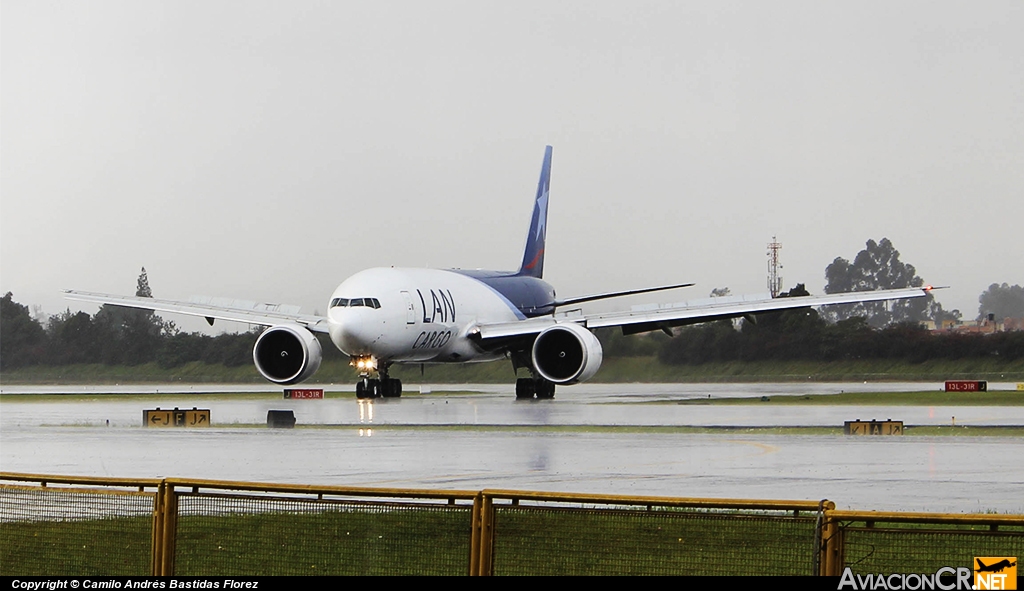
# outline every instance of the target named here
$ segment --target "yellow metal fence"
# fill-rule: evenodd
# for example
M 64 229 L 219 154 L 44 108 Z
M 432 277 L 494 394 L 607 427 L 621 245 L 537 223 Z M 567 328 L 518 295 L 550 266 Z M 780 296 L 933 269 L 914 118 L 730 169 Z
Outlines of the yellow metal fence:
M 1024 515 L 954 515 L 836 511 L 833 502 L 733 500 L 550 493 L 504 490 L 452 491 L 343 487 L 174 479 L 117 479 L 0 473 L 0 575 L 209 575 L 464 574 L 479 575 L 565 574 L 838 575 L 848 566 L 859 572 L 930 572 L 942 566 L 968 566 L 974 556 L 1024 556 Z
M 840 576 L 846 567 L 865 573 L 895 572 L 910 573 L 934 573 L 942 567 L 974 567 L 974 557 L 1002 556 L 1024 558 L 1024 515 L 902 513 L 880 512 L 826 511 L 825 537 L 828 543 L 824 549 L 825 573 Z

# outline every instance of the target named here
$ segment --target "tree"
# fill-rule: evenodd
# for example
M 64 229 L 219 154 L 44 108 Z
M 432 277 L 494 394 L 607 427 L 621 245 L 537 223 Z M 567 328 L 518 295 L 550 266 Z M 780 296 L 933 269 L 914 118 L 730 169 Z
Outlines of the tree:
M 742 326 L 744 339 L 742 360 L 781 359 L 813 359 L 818 353 L 819 343 L 823 327 L 825 323 L 814 309 L 809 307 L 769 312 L 756 315 L 754 322 L 749 322 L 745 319 Z M 787 292 L 780 293 L 778 298 L 810 296 L 804 284 L 800 283 Z
M 709 362 L 734 360 L 738 357 L 742 336 L 734 328 L 731 320 L 720 320 L 686 327 L 680 330 L 676 338 L 667 340 L 658 353 L 658 357 L 663 363 L 681 365 L 698 365 Z
M 859 252 L 852 264 L 839 256 L 826 269 L 825 274 L 828 281 L 824 292 L 829 293 L 922 287 L 925 283 L 916 273 L 914 266 L 899 261 L 900 254 L 886 237 L 879 242 L 868 240 L 865 249 Z M 919 322 L 929 318 L 938 319 L 952 315 L 959 317 L 959 311 L 945 312 L 929 293 L 926 297 L 880 302 L 866 302 L 822 307 L 822 316 L 833 323 L 857 316 L 865 317 L 871 326 L 878 327 L 901 322 Z
M 137 283 L 136 297 L 141 297 L 152 298 L 152 292 L 148 282 L 148 278 L 147 273 L 144 267 L 142 267 Z
M 935 301 L 930 294 L 926 299 L 928 300 L 928 309 L 927 316 L 931 319 L 938 325 L 945 321 L 950 320 L 956 322 L 961 321 L 962 315 L 959 309 L 945 310 L 940 303 Z
M 46 336 L 41 325 L 31 317 L 28 307 L 15 302 L 11 292 L 7 292 L 0 301 L 0 364 L 5 369 L 11 369 L 16 367 L 35 364 L 42 361 L 45 349 Z
M 102 306 L 93 319 L 99 331 L 105 335 L 102 350 L 102 360 L 108 364 L 124 363 L 130 365 L 135 365 L 155 360 L 161 344 L 161 335 L 175 331 L 173 325 L 165 322 L 150 310 L 129 308 L 107 304 Z M 137 282 L 136 296 L 141 297 L 152 297 L 145 268 L 143 267 Z
M 623 335 L 621 329 L 608 327 L 595 329 L 594 333 L 600 342 L 603 350 L 603 354 L 606 358 L 619 357 L 641 357 L 655 355 L 664 342 L 670 338 L 662 332 L 658 331 L 633 335 Z M 335 347 L 328 347 L 325 351 L 333 349 Z
M 101 361 L 101 349 L 100 345 L 104 339 L 99 327 L 87 313 L 83 312 L 72 313 L 68 308 L 66 311 L 50 317 L 47 326 L 47 333 L 49 337 L 48 353 L 47 357 L 50 364 L 62 365 L 78 363 L 95 363 Z
M 996 322 L 1007 318 L 1017 318 L 1024 317 L 1024 288 L 1019 285 L 1010 286 L 1006 283 L 999 284 L 993 283 L 979 297 L 979 320 L 984 318 L 989 314 L 994 314 Z

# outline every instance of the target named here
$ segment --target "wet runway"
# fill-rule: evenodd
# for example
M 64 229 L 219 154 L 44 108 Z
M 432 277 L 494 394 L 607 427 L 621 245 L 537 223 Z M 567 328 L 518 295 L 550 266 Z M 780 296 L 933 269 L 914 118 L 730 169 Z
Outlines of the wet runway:
M 939 384 L 804 384 L 584 385 L 561 389 L 554 401 L 515 402 L 508 386 L 459 387 L 476 393 L 445 395 L 452 386 L 433 386 L 433 394 L 370 402 L 346 398 L 303 400 L 202 395 L 190 387 L 163 387 L 158 394 L 141 398 L 112 397 L 21 399 L 6 385 L 0 409 L 0 469 L 7 471 L 133 477 L 183 477 L 349 485 L 476 489 L 491 488 L 726 498 L 833 499 L 840 508 L 966 512 L 989 511 L 1024 513 L 1024 439 L 1011 437 L 929 437 L 909 435 L 891 438 L 769 434 L 743 431 L 748 426 L 840 425 L 848 419 L 893 418 L 911 424 L 949 424 L 954 416 L 957 424 L 1024 425 L 1024 407 L 803 406 L 759 405 L 722 406 L 678 404 L 680 400 L 713 396 L 776 396 L 842 392 L 938 389 Z M 193 408 L 210 408 L 213 428 L 198 430 L 142 429 L 142 408 Z M 293 409 L 299 425 L 321 427 L 274 431 L 263 426 L 269 409 Z M 722 433 L 682 433 L 656 427 L 711 426 L 737 427 Z

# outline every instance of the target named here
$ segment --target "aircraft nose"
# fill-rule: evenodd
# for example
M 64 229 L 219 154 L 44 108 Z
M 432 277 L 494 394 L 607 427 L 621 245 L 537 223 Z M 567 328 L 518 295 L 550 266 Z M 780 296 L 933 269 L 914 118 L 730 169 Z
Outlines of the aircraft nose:
M 350 355 L 371 354 L 370 348 L 380 337 L 379 330 L 371 323 L 367 322 L 363 319 L 352 317 L 357 315 L 346 313 L 342 314 L 336 314 L 331 318 L 330 329 L 331 339 L 339 349 Z

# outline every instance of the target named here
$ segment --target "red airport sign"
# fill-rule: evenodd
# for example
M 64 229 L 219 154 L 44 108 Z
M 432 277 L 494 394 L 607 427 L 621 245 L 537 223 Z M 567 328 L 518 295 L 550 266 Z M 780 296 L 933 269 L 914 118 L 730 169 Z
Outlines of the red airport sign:
M 284 389 L 284 399 L 324 399 L 324 389 Z
M 983 392 L 987 391 L 987 381 L 950 380 L 945 381 L 945 392 Z

